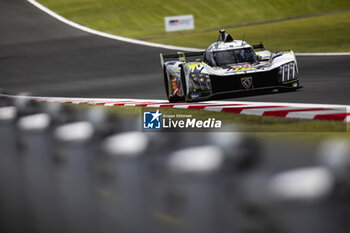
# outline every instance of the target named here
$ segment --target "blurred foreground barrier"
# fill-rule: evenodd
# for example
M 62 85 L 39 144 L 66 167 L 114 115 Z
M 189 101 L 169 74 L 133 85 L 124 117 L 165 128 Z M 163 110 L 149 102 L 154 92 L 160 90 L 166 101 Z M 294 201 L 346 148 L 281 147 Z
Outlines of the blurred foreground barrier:
M 322 167 L 306 167 L 281 172 L 271 175 L 262 173 L 253 175 L 242 181 L 242 190 L 240 195 L 237 199 L 241 206 L 240 213 L 241 213 L 239 227 L 241 232 L 305 232 L 335 232 L 342 232 L 332 226 L 334 222 L 331 218 L 333 210 L 329 206 L 328 199 L 333 187 L 333 178 L 331 173 L 326 169 Z
M 99 227 L 101 233 L 114 232 L 126 233 L 129 232 L 150 232 L 147 223 L 147 208 L 146 210 L 147 201 L 145 193 L 147 182 L 147 171 L 146 154 L 149 143 L 147 135 L 140 132 L 127 132 L 114 135 L 106 138 L 102 145 L 102 152 L 97 159 L 97 178 L 96 191 L 98 195 L 99 213 Z
M 21 167 L 22 167 L 26 193 L 31 220 L 32 225 L 36 232 L 44 233 L 47 232 L 64 232 L 62 217 L 59 210 L 59 202 L 56 184 L 54 179 L 53 154 L 52 146 L 53 146 L 50 133 L 50 127 L 51 119 L 48 114 L 43 113 L 36 114 L 25 116 L 18 120 L 18 129 L 19 127 L 18 137 L 20 148 L 19 154 L 22 159 Z
M 224 163 L 224 155 L 220 148 L 213 146 L 202 146 L 176 151 L 170 155 L 166 165 L 168 169 L 162 184 L 162 192 L 160 196 L 160 200 L 155 200 L 161 204 L 154 212 L 156 217 L 163 221 L 163 228 L 159 229 L 156 228 L 154 232 L 221 232 L 225 232 L 225 220 L 230 220 L 225 214 L 228 207 L 223 205 L 224 201 L 220 193 L 223 192 L 220 180 L 223 174 L 221 169 Z M 173 225 L 172 229 L 164 225 Z
M 94 156 L 93 143 L 92 139 L 94 132 L 93 126 L 88 122 L 75 122 L 57 127 L 54 132 L 55 143 L 56 169 L 55 168 L 58 190 L 59 194 L 61 198 L 61 202 L 64 216 L 65 225 L 69 233 L 83 232 L 86 233 L 93 233 L 97 232 L 97 223 L 96 208 L 93 190 L 92 169 Z
M 333 217 L 338 228 L 343 232 L 350 232 L 350 221 L 349 223 L 350 215 L 350 144 L 349 140 L 345 139 L 330 139 L 322 144 L 319 150 L 319 157 L 320 163 L 328 168 L 332 173 L 334 177 L 334 188 L 332 194 L 331 200 L 333 204 L 334 213 Z
M 13 106 L 4 106 L 0 108 L 0 232 L 32 232 L 30 228 L 28 216 L 26 210 L 23 180 L 23 175 L 20 166 L 20 158 L 18 154 L 17 139 L 17 135 L 15 122 L 17 117 L 17 109 Z
M 347 140 L 327 140 L 313 154 L 293 155 L 298 150 L 287 151 L 283 145 L 264 141 L 237 133 L 218 133 L 140 132 L 141 121 L 133 118 L 106 114 L 102 108 L 81 109 L 54 103 L 44 103 L 0 98 L 0 233 L 115 233 L 197 233 L 227 232 L 234 233 L 295 233 L 299 232 L 342 233 L 350 231 L 350 148 Z

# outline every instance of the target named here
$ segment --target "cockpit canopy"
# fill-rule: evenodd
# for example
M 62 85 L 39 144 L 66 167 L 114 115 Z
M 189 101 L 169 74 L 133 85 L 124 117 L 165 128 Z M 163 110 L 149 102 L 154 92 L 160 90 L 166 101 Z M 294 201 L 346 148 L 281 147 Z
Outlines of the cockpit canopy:
M 251 63 L 251 64 L 256 62 L 256 56 L 254 50 L 250 47 L 248 48 L 241 48 L 226 50 L 211 51 L 207 51 L 205 55 L 205 59 L 208 63 L 211 66 L 222 67 L 236 64 L 241 63 Z

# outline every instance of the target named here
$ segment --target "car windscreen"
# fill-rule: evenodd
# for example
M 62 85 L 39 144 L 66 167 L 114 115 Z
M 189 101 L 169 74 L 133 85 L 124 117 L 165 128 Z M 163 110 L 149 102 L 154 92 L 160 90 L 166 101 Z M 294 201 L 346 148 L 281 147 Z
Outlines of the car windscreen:
M 250 63 L 254 63 L 255 61 L 255 54 L 252 48 L 241 48 L 243 49 L 238 49 L 221 51 L 207 52 L 206 54 L 206 58 L 211 65 L 214 66 L 220 66 L 218 67 L 239 63 L 245 63 L 249 62 Z

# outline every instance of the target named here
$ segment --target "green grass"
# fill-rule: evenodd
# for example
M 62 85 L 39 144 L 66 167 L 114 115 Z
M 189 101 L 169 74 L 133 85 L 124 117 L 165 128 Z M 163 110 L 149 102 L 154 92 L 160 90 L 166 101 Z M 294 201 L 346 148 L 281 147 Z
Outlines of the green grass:
M 309 15 L 345 9 L 350 9 L 350 1 L 346 0 L 267 0 L 263 1 L 253 0 L 233 0 L 229 1 L 213 0 L 200 0 L 184 1 L 170 0 L 166 1 L 158 0 L 140 0 L 136 1 L 120 0 L 40 0 L 38 1 L 63 16 L 73 21 L 92 28 L 118 35 L 135 38 L 142 38 L 162 36 L 172 36 L 168 38 L 153 40 L 161 43 L 193 47 L 205 48 L 217 38 L 217 28 L 228 26 L 234 26 L 279 19 Z M 240 38 L 245 32 L 247 42 L 263 41 L 272 49 L 292 49 L 299 52 L 328 51 L 350 51 L 350 16 L 349 12 L 297 20 L 246 27 L 229 31 Z M 164 29 L 164 17 L 185 14 L 193 14 L 195 18 L 195 30 L 188 31 L 195 34 L 185 35 L 181 32 L 166 33 Z M 208 33 L 197 33 L 204 30 L 209 30 L 216 29 Z
M 245 34 L 245 40 L 252 44 L 255 44 L 263 41 L 266 48 L 272 50 L 284 50 L 291 49 L 298 52 L 350 52 L 350 12 L 304 19 L 300 19 L 276 23 L 272 23 L 261 25 L 245 27 L 227 30 L 231 34 L 241 39 L 243 34 Z M 152 41 L 158 43 L 192 47 L 201 48 L 205 48 L 216 39 L 218 32 L 207 32 L 205 33 L 199 33 L 188 35 L 183 35 L 179 41 L 179 37 L 173 37 L 154 40 Z

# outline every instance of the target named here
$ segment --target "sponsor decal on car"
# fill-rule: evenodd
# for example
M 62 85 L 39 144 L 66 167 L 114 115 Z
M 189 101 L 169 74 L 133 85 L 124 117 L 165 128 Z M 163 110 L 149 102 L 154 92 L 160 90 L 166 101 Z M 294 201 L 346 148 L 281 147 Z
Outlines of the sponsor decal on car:
M 234 70 L 242 68 L 250 68 L 253 66 L 250 64 L 246 64 L 244 65 L 238 65 L 232 66 L 230 67 Z
M 199 98 L 200 96 L 200 94 L 198 93 L 194 93 L 190 96 L 192 96 L 192 98 Z
M 242 77 L 241 79 L 241 83 L 244 88 L 247 89 L 251 88 L 253 84 L 253 82 L 252 77 Z
M 247 70 L 253 69 L 253 67 L 248 67 L 246 68 L 241 68 L 233 70 L 236 72 L 241 72 Z
M 206 63 L 202 62 L 193 62 L 195 63 L 190 63 L 186 65 L 191 69 L 196 69 L 198 65 L 199 66 L 206 65 Z

